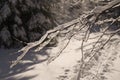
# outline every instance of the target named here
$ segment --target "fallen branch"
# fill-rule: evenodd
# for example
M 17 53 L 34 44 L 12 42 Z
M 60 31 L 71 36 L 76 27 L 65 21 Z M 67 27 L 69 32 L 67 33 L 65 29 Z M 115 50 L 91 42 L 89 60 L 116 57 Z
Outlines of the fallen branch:
M 102 24 L 111 22 L 118 21 L 120 22 L 120 16 L 114 19 L 114 18 L 107 19 L 100 21 L 96 22 L 95 24 L 99 25 L 103 25 Z
M 93 10 L 93 13 L 92 11 L 89 15 L 89 13 L 85 15 L 86 14 L 80 15 L 82 16 L 69 22 L 61 25 L 59 25 L 53 29 L 50 30 L 46 32 L 47 33 L 43 35 L 40 40 L 33 42 L 27 43 L 27 46 L 24 47 L 20 50 L 17 52 L 22 52 L 22 53 L 12 65 L 10 66 L 11 68 L 15 66 L 26 54 L 29 50 L 37 46 L 41 46 L 35 50 L 37 51 L 42 49 L 48 44 L 49 44 L 50 41 L 60 33 L 60 31 L 61 31 L 72 26 L 73 25 L 77 24 L 78 22 L 79 24 L 81 19 L 81 22 L 84 22 L 80 24 L 83 24 L 85 26 L 87 25 L 85 24 L 91 21 L 91 17 L 92 19 L 92 23 L 94 23 L 99 16 L 101 14 L 105 11 L 115 6 L 120 3 L 120 0 L 115 0 L 111 2 L 107 5 L 102 7 L 99 7 Z M 86 37 L 88 38 L 89 36 L 89 30 L 88 28 L 87 35 Z M 46 41 L 45 42 L 46 39 L 50 39 Z M 88 27 L 91 28 L 91 27 L 92 26 Z M 84 15 L 84 19 L 83 17 Z
M 97 21 L 99 16 L 106 11 L 110 9 L 119 4 L 120 4 L 120 0 L 114 0 L 110 2 L 106 5 L 104 6 L 99 6 L 92 10 L 90 14 L 89 12 L 89 15 L 86 17 L 89 19 L 90 19 L 90 17 L 92 22 L 96 22 Z
M 42 36 L 40 40 L 34 42 L 27 43 L 27 46 L 24 47 L 18 51 L 18 53 L 21 52 L 23 53 L 17 59 L 16 61 L 14 61 L 14 63 L 10 66 L 11 69 L 13 67 L 18 63 L 19 63 L 19 61 L 26 55 L 27 52 L 31 49 L 39 45 L 39 46 L 42 46 L 42 47 L 36 49 L 36 51 L 43 49 L 58 34 L 58 32 L 62 31 L 63 29 L 67 28 L 75 24 L 79 23 L 80 20 L 80 18 L 78 18 L 69 22 L 64 24 L 66 24 L 58 25 L 59 26 L 54 28 L 54 29 L 52 29 L 46 32 L 46 34 Z M 50 38 L 46 43 L 45 39 Z M 52 35 L 55 35 L 55 36 Z M 51 34 L 53 34 L 51 35 Z M 44 42 L 45 41 L 45 42 Z M 44 43 L 43 42 L 44 42 Z M 42 44 L 42 45 L 41 45 Z

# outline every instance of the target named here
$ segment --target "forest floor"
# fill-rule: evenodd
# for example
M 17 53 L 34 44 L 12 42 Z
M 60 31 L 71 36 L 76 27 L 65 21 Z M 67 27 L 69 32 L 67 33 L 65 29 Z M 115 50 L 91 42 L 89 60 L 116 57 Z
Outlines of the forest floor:
M 82 36 L 81 32 L 80 34 L 75 35 L 70 41 L 68 45 L 62 52 L 55 60 L 48 64 L 47 65 L 48 59 L 48 54 L 51 56 L 53 56 L 57 54 L 60 50 L 62 48 L 63 48 L 66 43 L 67 41 L 68 43 L 68 39 L 60 38 L 60 40 L 57 46 L 55 47 L 48 47 L 48 48 L 37 53 L 33 53 L 32 50 L 24 57 L 23 61 L 21 61 L 18 65 L 11 69 L 9 69 L 9 64 L 10 66 L 9 60 L 11 60 L 12 59 L 8 56 L 7 58 L 8 53 L 10 53 L 17 54 L 12 52 L 16 51 L 16 49 L 7 50 L 3 49 L 0 49 L 0 80 L 76 80 L 75 77 L 77 74 L 79 70 L 79 66 L 82 56 L 80 47 L 82 42 L 81 38 Z M 94 79 L 96 80 L 120 80 L 120 41 L 120 37 L 116 35 L 108 44 L 109 44 L 109 48 L 108 46 L 101 50 L 100 52 L 103 54 L 97 64 L 98 64 L 96 68 L 97 72 L 97 75 L 100 79 Z M 90 38 L 85 44 L 87 45 L 86 48 L 87 49 L 91 48 L 93 46 L 90 44 L 94 44 L 94 42 L 96 42 L 98 38 L 93 38 L 99 35 L 99 33 L 94 33 L 90 35 L 91 40 Z M 93 79 L 89 79 L 86 78 L 82 79 L 80 80 L 95 80 Z M 94 69 L 90 72 L 95 72 L 95 69 Z M 108 37 L 109 36 L 105 36 L 104 39 Z M 105 69 L 106 67 L 107 65 L 107 69 Z

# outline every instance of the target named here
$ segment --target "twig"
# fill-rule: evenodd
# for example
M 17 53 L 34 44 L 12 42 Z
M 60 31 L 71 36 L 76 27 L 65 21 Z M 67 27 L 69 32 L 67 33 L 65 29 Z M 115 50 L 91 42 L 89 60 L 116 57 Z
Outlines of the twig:
M 14 67 L 26 54 L 30 49 L 35 47 L 36 46 L 41 45 L 42 41 L 43 43 L 45 39 L 49 36 L 50 37 L 49 35 L 52 33 L 55 33 L 57 31 L 62 31 L 62 30 L 71 26 L 77 23 L 79 23 L 79 18 L 76 19 L 71 21 L 67 23 L 60 25 L 57 26 L 59 27 L 55 27 L 55 28 L 50 30 L 46 32 L 47 33 L 43 35 L 40 40 L 33 42 L 27 43 L 27 46 L 24 47 L 17 52 L 22 52 L 22 54 L 18 57 L 16 61 L 15 60 L 13 64 L 11 64 L 10 68 Z M 46 42 L 44 45 L 45 47 Z M 50 39 L 50 41 L 51 41 L 51 40 Z M 48 42 L 49 42 L 49 41 L 48 40 Z M 43 44 L 42 43 L 42 45 L 43 45 Z M 42 49 L 42 48 L 41 47 L 41 49 Z
M 39 47 L 35 49 L 35 52 L 39 51 L 45 47 L 45 46 L 49 44 L 52 39 L 58 35 L 60 31 L 55 32 L 57 33 L 51 34 L 51 37 L 46 41 L 39 45 Z
M 41 45 L 41 44 L 45 46 L 52 40 L 47 40 L 49 41 L 44 44 L 42 44 L 44 42 L 46 38 L 50 37 L 50 33 L 51 35 L 53 33 L 54 35 L 57 31 L 61 31 L 65 29 L 66 28 L 71 27 L 71 26 L 80 22 L 81 17 L 76 19 L 75 19 L 67 23 L 60 25 L 59 25 L 53 29 L 50 30 L 46 32 L 47 33 L 43 35 L 40 40 L 33 42 L 27 43 L 27 46 L 24 47 L 20 50 L 17 52 L 22 52 L 22 53 L 12 65 L 10 66 L 11 68 L 17 64 L 25 55 L 30 49 L 35 47 L 39 45 Z M 89 18 L 93 17 L 93 21 L 92 19 L 93 23 L 94 23 L 100 14 L 101 14 L 105 11 L 115 6 L 120 3 L 120 1 L 119 0 L 115 0 L 111 2 L 107 5 L 102 7 L 98 7 L 98 9 L 93 10 L 93 13 L 89 14 L 87 14 L 86 19 L 90 16 L 92 16 Z M 89 32 L 85 33 L 88 34 L 89 37 Z M 90 29 L 90 26 L 89 27 Z M 41 48 L 42 50 L 42 47 Z
M 98 51 L 104 47 L 110 40 L 115 34 L 114 34 L 110 35 L 111 36 L 107 39 L 109 40 L 106 40 L 104 44 L 100 45 L 99 47 L 96 51 Z M 88 59 L 87 59 L 86 63 L 88 63 L 96 54 L 96 52 L 94 52 L 90 58 Z
M 115 19 L 113 18 L 107 19 L 100 21 L 99 21 L 94 24 L 101 25 L 105 23 L 117 21 L 120 21 L 120 16 Z
M 62 47 L 62 49 L 57 53 L 58 54 L 54 56 L 49 58 L 47 64 L 49 64 L 54 61 L 57 57 L 59 57 L 62 52 L 66 49 L 70 41 L 70 39 L 69 39 L 64 47 Z
M 92 53 L 95 47 L 100 40 L 104 35 L 105 33 L 109 28 L 108 26 L 103 32 L 102 34 L 93 46 L 92 51 L 91 49 L 91 53 Z

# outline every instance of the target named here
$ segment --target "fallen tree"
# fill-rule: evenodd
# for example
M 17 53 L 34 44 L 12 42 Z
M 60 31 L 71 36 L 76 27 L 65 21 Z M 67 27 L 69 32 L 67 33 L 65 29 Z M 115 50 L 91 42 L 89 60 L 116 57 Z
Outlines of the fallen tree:
M 79 29 L 78 32 L 75 33 L 70 35 L 69 40 L 66 44 L 60 51 L 57 55 L 54 56 L 49 58 L 48 60 L 48 64 L 55 60 L 62 52 L 66 47 L 69 43 L 70 39 L 76 34 L 82 30 L 84 28 L 88 29 L 84 31 L 85 35 L 83 39 L 82 40 L 81 49 L 80 47 L 82 55 L 81 64 L 79 68 L 79 70 L 77 74 L 77 76 L 75 76 L 74 80 L 79 80 L 84 77 L 86 65 L 87 67 L 88 65 L 91 61 L 97 54 L 97 52 L 103 48 L 104 48 L 105 45 L 110 41 L 113 36 L 119 32 L 120 32 L 120 28 L 119 28 L 116 30 L 109 32 L 106 31 L 110 28 L 110 26 L 117 22 L 118 24 L 120 21 L 120 15 L 116 16 L 116 17 L 106 18 L 101 19 L 101 15 L 102 17 L 103 15 L 111 13 L 110 10 L 116 9 L 118 8 L 119 10 L 120 5 L 120 1 L 118 0 L 114 0 L 112 1 L 106 5 L 104 6 L 99 6 L 94 9 L 91 11 L 90 11 L 86 14 L 84 14 L 80 15 L 80 17 L 64 24 L 59 25 L 56 27 L 52 29 L 47 31 L 41 38 L 40 40 L 34 42 L 28 43 L 26 43 L 28 44 L 17 52 L 20 53 L 21 51 L 21 55 L 12 63 L 11 68 L 15 66 L 26 54 L 30 49 L 35 48 L 36 48 L 34 52 L 39 51 L 49 44 L 53 38 L 54 39 L 58 35 L 62 33 L 66 33 L 70 31 L 72 31 L 68 29 L 68 28 L 78 25 L 79 25 Z M 99 37 L 97 41 L 93 44 L 92 44 L 93 46 L 94 47 L 89 50 L 89 53 L 84 53 L 84 49 L 85 45 L 84 44 L 89 38 L 90 32 L 91 34 L 90 29 L 91 29 L 95 26 L 97 25 L 98 26 L 102 26 L 100 25 L 107 24 L 105 23 L 110 24 L 102 31 L 100 32 L 103 33 L 99 36 L 97 37 Z M 109 35 L 109 38 L 107 39 L 103 42 L 101 42 L 101 38 L 105 35 Z M 95 74 L 94 77 L 95 77 L 99 79 Z M 68 30 L 67 32 L 65 31 L 67 28 Z M 100 44 L 98 47 L 97 44 Z M 89 56 L 86 56 L 87 55 Z
M 15 66 L 26 54 L 29 50 L 35 47 L 36 47 L 38 48 L 34 50 L 37 51 L 39 51 L 44 48 L 44 47 L 50 43 L 50 41 L 63 31 L 65 29 L 77 24 L 80 24 L 80 27 L 79 32 L 82 28 L 87 27 L 87 29 L 85 37 L 83 40 L 83 44 L 81 45 L 81 49 L 83 48 L 82 45 L 84 44 L 85 40 L 87 40 L 89 36 L 90 32 L 89 30 L 96 24 L 99 25 L 103 24 L 108 21 L 109 22 L 111 22 L 120 21 L 120 18 L 119 17 L 115 19 L 111 19 L 111 20 L 109 19 L 104 22 L 105 21 L 101 21 L 100 23 L 99 16 L 101 16 L 104 12 L 108 13 L 105 11 L 109 11 L 111 9 L 118 7 L 120 7 L 120 0 L 114 0 L 112 1 L 106 5 L 104 6 L 99 6 L 94 9 L 86 14 L 81 15 L 80 17 L 76 19 L 71 21 L 64 24 L 59 25 L 56 27 L 52 29 L 47 31 L 38 41 L 27 43 L 27 45 L 18 51 L 18 53 L 22 52 L 20 56 L 18 56 L 17 60 L 13 61 L 12 65 L 10 66 L 11 68 Z M 107 29 L 103 32 L 103 36 L 105 34 Z M 81 66 L 83 67 L 85 65 L 84 62 L 85 64 L 84 60 L 82 60 L 84 65 Z M 116 33 L 120 30 L 117 31 L 113 33 Z M 81 69 L 79 73 L 79 74 L 81 73 Z M 106 44 L 109 40 L 109 39 L 106 42 Z M 101 49 L 103 46 L 105 45 L 101 46 Z M 53 61 L 55 59 L 54 57 Z M 89 61 L 88 59 L 87 63 Z M 77 80 L 79 80 L 78 78 Z M 94 57 L 94 54 L 93 55 Z

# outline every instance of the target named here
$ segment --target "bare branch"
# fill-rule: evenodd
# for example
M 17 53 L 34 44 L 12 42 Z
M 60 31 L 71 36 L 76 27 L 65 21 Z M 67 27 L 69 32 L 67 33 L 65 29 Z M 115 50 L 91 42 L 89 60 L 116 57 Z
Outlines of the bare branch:
M 120 16 L 115 19 L 113 18 L 107 19 L 100 21 L 99 21 L 94 24 L 101 25 L 105 23 L 117 21 L 120 21 Z
M 94 12 L 89 12 L 91 13 L 80 15 L 82 16 L 69 22 L 61 25 L 59 25 L 53 29 L 50 30 L 46 32 L 47 33 L 43 35 L 40 40 L 33 42 L 27 43 L 27 46 L 24 47 L 20 50 L 17 52 L 22 52 L 22 53 L 12 65 L 10 66 L 11 68 L 17 64 L 25 55 L 29 50 L 37 46 L 41 46 L 35 50 L 37 51 L 42 49 L 48 44 L 49 44 L 50 41 L 60 33 L 60 31 L 61 31 L 67 28 L 71 27 L 71 26 L 79 23 L 85 26 L 86 26 L 86 23 L 90 22 L 91 20 L 93 24 L 94 23 L 100 14 L 101 14 L 105 11 L 115 6 L 120 3 L 120 0 L 115 0 L 111 2 L 107 5 L 101 7 L 97 7 L 97 8 L 92 11 Z M 92 26 L 93 25 L 89 26 L 87 27 L 89 27 L 86 33 L 86 38 L 88 39 L 90 33 L 89 30 Z M 79 22 L 81 21 L 79 20 L 83 20 L 86 22 L 83 22 L 83 24 Z M 46 39 L 50 39 L 46 41 L 45 42 Z M 92 18 L 92 19 L 89 18 L 93 17 Z M 85 18 L 86 20 L 87 21 L 84 20 Z M 84 19 L 83 17 L 84 15 Z
M 58 25 L 58 27 L 56 27 L 54 29 L 52 29 L 46 32 L 46 34 L 42 36 L 40 40 L 34 42 L 28 43 L 27 46 L 24 47 L 17 52 L 22 52 L 22 54 L 18 57 L 16 61 L 14 61 L 14 63 L 10 66 L 10 68 L 14 67 L 26 54 L 31 49 L 39 45 L 41 46 L 43 46 L 35 50 L 37 51 L 43 49 L 60 31 L 62 31 L 63 29 L 67 28 L 77 23 L 79 23 L 80 20 L 79 20 L 80 18 L 78 18 L 69 22 L 61 25 Z M 50 39 L 47 42 L 44 42 L 46 38 L 46 39 L 50 37 Z M 52 34 L 52 35 L 51 34 Z M 43 42 L 44 42 L 44 43 Z M 42 43 L 43 43 L 43 44 Z M 41 45 L 42 44 L 42 45 Z

